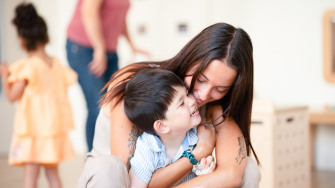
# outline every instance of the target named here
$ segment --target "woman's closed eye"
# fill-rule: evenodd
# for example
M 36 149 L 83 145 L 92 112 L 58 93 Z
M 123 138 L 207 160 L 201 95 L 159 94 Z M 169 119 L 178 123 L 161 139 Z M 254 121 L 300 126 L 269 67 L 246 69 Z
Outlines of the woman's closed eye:
M 198 81 L 196 82 L 203 83 L 206 81 L 200 80 L 198 77 L 196 80 Z
M 216 88 L 216 91 L 222 94 L 227 92 L 228 90 L 229 89 Z

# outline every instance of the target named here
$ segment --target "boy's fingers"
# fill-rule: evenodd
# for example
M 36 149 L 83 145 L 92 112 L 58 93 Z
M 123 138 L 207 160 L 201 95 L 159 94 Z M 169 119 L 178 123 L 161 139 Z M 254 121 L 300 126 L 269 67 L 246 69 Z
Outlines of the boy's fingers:
M 207 163 L 210 164 L 213 162 L 213 156 L 211 155 L 206 158 L 207 159 Z
M 203 169 L 206 165 L 207 160 L 205 159 L 207 158 L 202 158 L 199 165 L 198 166 L 199 169 Z

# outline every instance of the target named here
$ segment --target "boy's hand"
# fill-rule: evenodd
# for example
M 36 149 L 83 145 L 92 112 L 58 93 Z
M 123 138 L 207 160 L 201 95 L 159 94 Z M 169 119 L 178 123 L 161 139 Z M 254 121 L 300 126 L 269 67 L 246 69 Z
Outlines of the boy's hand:
M 206 158 L 202 158 L 198 165 L 194 165 L 192 171 L 197 175 L 201 175 L 210 173 L 214 171 L 216 167 L 216 163 L 214 162 L 213 157 L 212 155 L 211 155 Z
M 208 169 L 213 161 L 213 156 L 211 155 L 206 158 L 202 158 L 199 165 L 198 166 L 200 165 L 200 168 L 204 169 Z
M 193 151 L 191 152 L 196 156 L 194 157 L 200 161 L 200 159 L 205 157 L 211 155 L 215 146 L 216 138 L 215 128 L 212 126 L 199 125 L 197 130 L 198 141 L 197 145 Z

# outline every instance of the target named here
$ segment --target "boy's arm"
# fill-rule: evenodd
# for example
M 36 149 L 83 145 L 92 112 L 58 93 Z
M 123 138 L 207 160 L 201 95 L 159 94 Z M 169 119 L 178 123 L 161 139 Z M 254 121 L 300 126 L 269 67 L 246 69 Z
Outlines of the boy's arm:
M 178 160 L 174 162 L 163 168 L 160 168 L 155 171 L 148 186 L 151 187 L 171 187 L 176 184 L 182 181 L 191 171 L 193 166 L 189 159 L 183 157 Z M 198 126 L 197 134 L 198 138 L 198 142 L 196 148 L 191 152 L 199 162 L 202 158 L 212 154 L 215 142 L 215 131 L 214 127 L 206 127 L 203 125 Z
M 136 175 L 132 169 L 132 167 L 129 172 L 130 186 L 130 188 L 147 188 L 148 185 L 136 176 Z
M 216 162 L 217 166 L 214 172 L 196 177 L 182 184 L 177 186 L 179 188 L 183 187 L 184 188 L 188 187 L 193 188 L 196 186 L 207 187 L 223 187 L 221 188 L 230 187 L 240 187 L 242 180 L 244 171 L 246 164 L 247 159 L 245 146 L 241 146 L 238 140 L 243 138 L 243 134 L 233 118 L 229 117 L 223 122 L 215 127 L 217 134 L 217 139 L 215 152 L 216 154 Z M 222 108 L 217 105 L 212 114 L 214 119 L 222 114 Z
M 3 62 L 1 66 L 0 73 L 2 77 L 2 82 L 6 96 L 10 102 L 14 102 L 21 97 L 27 84 L 27 81 L 25 80 L 16 82 L 12 84 L 11 85 L 8 81 L 9 74 L 8 66 L 6 62 Z

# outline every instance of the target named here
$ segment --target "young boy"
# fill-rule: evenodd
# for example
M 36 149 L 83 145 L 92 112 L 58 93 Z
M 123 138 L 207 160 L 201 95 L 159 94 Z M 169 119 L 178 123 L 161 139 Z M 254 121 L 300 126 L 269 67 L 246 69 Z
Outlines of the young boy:
M 197 104 L 193 96 L 188 94 L 183 82 L 179 77 L 172 72 L 158 69 L 152 69 L 148 70 L 143 70 L 136 74 L 127 84 L 123 104 L 125 112 L 129 120 L 133 122 L 136 126 L 144 132 L 137 140 L 135 152 L 133 157 L 130 162 L 131 168 L 129 172 L 131 187 L 147 187 L 153 172 L 159 168 L 164 167 L 182 157 L 187 157 L 193 165 L 197 165 L 198 161 L 194 159 L 191 153 L 197 142 L 196 127 L 201 121 L 201 117 L 197 108 Z M 212 156 L 201 160 L 207 166 L 206 170 L 209 172 L 213 171 L 215 167 Z M 192 171 L 182 182 L 186 181 L 196 176 Z

